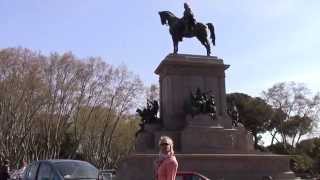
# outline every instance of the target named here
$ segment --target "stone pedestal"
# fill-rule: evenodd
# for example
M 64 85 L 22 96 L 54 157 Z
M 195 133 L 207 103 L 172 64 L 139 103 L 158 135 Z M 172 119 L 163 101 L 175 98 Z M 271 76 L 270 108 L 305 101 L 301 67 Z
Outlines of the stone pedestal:
M 154 131 L 155 132 L 156 132 L 162 127 L 158 124 L 146 124 L 144 128 L 144 131 L 140 132 L 137 136 L 135 144 L 135 148 L 136 152 L 143 153 L 154 153 L 154 147 L 156 147 L 155 139 L 156 139 Z
M 164 124 L 164 128 L 170 130 L 182 130 L 185 126 L 185 121 L 186 115 L 184 111 L 184 102 L 190 99 L 190 94 L 195 92 L 197 88 L 200 88 L 202 92 L 211 92 L 215 97 L 218 116 L 225 116 L 226 112 L 225 71 L 229 66 L 224 64 L 222 59 L 215 57 L 188 55 L 179 54 L 181 55 L 168 55 L 160 64 L 154 72 L 159 75 L 160 89 L 160 117 Z M 229 121 L 223 121 L 221 125 L 226 128 L 231 128 L 231 120 Z
M 225 153 L 225 154 L 230 153 L 254 153 L 253 139 L 252 135 L 243 128 L 237 128 L 225 129 L 221 124 L 225 118 L 221 117 L 217 117 L 217 119 L 213 120 L 207 115 L 198 115 L 194 117 L 187 116 L 187 125 L 185 129 L 181 133 L 181 153 L 202 153 L 206 154 Z

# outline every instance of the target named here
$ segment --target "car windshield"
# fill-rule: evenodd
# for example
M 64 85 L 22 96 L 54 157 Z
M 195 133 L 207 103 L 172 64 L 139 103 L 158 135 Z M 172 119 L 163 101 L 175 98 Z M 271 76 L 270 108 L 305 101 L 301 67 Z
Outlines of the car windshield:
M 64 178 L 65 179 L 97 179 L 98 177 L 98 169 L 96 168 L 92 165 L 90 163 L 78 161 L 71 161 L 69 162 L 55 162 L 54 164 L 60 172 Z

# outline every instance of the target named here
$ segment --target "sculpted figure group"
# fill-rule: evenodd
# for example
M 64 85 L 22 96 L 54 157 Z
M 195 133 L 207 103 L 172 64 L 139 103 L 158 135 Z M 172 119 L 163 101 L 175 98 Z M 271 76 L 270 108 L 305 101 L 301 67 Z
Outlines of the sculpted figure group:
M 190 103 L 187 103 L 185 109 L 186 113 L 191 115 L 193 118 L 195 115 L 202 114 L 208 114 L 212 120 L 216 119 L 216 108 L 214 96 L 209 94 L 210 93 L 201 92 L 201 91 L 198 87 L 195 93 L 191 93 L 190 98 Z

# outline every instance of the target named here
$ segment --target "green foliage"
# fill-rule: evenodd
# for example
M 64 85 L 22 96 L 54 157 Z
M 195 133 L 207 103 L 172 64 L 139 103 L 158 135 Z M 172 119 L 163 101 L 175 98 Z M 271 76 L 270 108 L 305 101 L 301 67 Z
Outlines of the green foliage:
M 282 154 L 291 155 L 290 167 L 298 176 L 305 177 L 313 177 L 320 174 L 320 138 L 313 138 L 309 139 L 303 140 L 294 147 L 288 144 L 285 147 L 282 142 L 274 144 L 268 147 L 269 150 L 274 153 L 278 154 Z
M 248 130 L 255 134 L 265 132 L 269 126 L 270 122 L 270 118 L 272 114 L 272 110 L 271 107 L 266 104 L 262 99 L 258 98 L 253 98 L 248 101 L 244 103 L 242 109 L 243 112 L 242 117 L 240 114 L 240 120 L 245 126 Z
M 299 174 L 303 174 L 307 173 L 309 174 L 313 174 L 313 168 L 314 160 L 307 155 L 305 154 L 302 154 L 298 155 L 292 156 L 291 161 L 291 168 L 295 173 Z
M 299 143 L 297 144 L 296 149 L 297 153 L 301 154 L 305 154 L 314 160 L 313 169 L 316 169 L 315 173 L 316 171 L 319 175 L 320 173 L 320 138 L 313 138 L 311 139 L 303 140 Z
M 312 119 L 308 117 L 302 117 L 298 115 L 296 115 L 288 118 L 290 119 L 288 120 L 283 123 L 284 134 L 285 134 L 289 137 L 293 138 L 298 134 L 302 136 L 302 135 L 306 134 L 312 130 Z
M 267 147 L 269 150 L 270 151 L 276 154 L 282 154 L 286 155 L 293 154 L 294 152 L 294 147 L 293 147 L 289 144 L 286 145 L 286 146 L 279 142 L 280 143 L 273 144 Z
M 272 145 L 275 140 L 280 141 L 289 152 L 294 145 L 301 140 L 302 136 L 311 132 L 315 125 L 316 120 L 319 119 L 320 105 L 320 94 L 311 97 L 309 90 L 302 84 L 292 82 L 288 83 L 284 82 L 275 84 L 274 86 L 263 92 L 263 99 L 251 97 L 245 94 L 237 93 L 227 94 L 227 101 L 228 109 L 230 109 L 232 105 L 236 105 L 239 113 L 239 121 L 245 126 L 247 130 L 251 132 L 255 138 L 255 146 L 258 147 L 258 140 L 259 142 L 258 134 L 268 132 L 272 135 Z
M 245 94 L 239 93 L 233 93 L 227 95 L 227 106 L 229 107 L 234 104 L 237 108 L 239 113 L 239 122 L 244 125 L 245 128 L 252 133 L 252 134 L 255 138 L 255 146 L 257 149 L 259 139 L 258 135 L 259 133 L 263 133 L 269 129 L 270 127 L 271 121 L 270 121 L 272 114 L 272 109 L 265 101 L 260 98 L 255 98 Z

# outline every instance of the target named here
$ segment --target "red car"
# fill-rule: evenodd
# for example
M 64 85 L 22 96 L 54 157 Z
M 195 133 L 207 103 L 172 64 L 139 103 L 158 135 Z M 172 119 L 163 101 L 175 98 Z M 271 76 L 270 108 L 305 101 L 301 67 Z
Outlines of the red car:
M 176 180 L 210 180 L 209 178 L 205 177 L 206 176 L 200 174 L 196 172 L 188 171 L 178 171 L 176 176 Z

